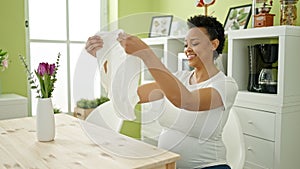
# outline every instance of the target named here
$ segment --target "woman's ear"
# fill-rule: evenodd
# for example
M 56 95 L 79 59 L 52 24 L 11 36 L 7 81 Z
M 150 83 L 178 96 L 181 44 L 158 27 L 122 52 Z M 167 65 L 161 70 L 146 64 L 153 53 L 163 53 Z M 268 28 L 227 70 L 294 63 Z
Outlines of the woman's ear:
M 211 41 L 213 49 L 214 50 L 216 50 L 218 48 L 219 44 L 219 40 L 217 39 L 215 39 Z

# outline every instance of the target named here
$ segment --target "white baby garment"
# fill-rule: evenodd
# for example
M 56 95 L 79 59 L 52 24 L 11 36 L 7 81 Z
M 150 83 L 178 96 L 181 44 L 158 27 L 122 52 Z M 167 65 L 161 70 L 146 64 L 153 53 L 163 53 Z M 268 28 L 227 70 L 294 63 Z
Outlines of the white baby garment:
M 132 56 L 126 54 L 123 48 L 117 40 L 119 32 L 120 34 L 124 30 L 117 30 L 110 32 L 98 32 L 96 35 L 100 36 L 103 40 L 104 44 L 102 49 L 98 50 L 96 54 L 101 73 L 101 80 L 102 84 L 114 106 L 115 111 L 121 119 L 130 120 L 134 120 L 136 117 L 134 111 L 135 106 L 138 102 L 139 98 L 137 94 L 137 90 L 139 82 L 139 78 L 141 69 L 141 62 L 139 58 Z M 107 72 L 103 74 L 103 66 L 106 60 L 107 62 Z

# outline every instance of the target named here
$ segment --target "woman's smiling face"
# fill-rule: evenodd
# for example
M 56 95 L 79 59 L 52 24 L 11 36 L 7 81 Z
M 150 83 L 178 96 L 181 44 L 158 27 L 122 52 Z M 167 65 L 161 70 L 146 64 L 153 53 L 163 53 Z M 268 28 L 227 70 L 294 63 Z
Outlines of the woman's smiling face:
M 185 42 L 185 49 L 184 51 L 189 61 L 189 65 L 193 67 L 197 67 L 197 65 L 200 66 L 201 62 L 204 64 L 208 61 L 212 61 L 213 55 L 213 51 L 216 49 L 209 38 L 209 36 L 205 28 L 201 28 L 195 27 L 189 30 L 186 37 Z

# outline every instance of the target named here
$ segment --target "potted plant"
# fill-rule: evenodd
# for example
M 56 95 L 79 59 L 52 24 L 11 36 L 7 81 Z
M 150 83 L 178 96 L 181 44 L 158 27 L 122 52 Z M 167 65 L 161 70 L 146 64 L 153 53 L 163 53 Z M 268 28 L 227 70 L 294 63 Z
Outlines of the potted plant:
M 77 100 L 76 107 L 74 109 L 74 116 L 76 117 L 84 120 L 95 108 L 104 103 L 110 100 L 109 99 L 109 98 L 102 96 L 102 97 L 90 100 L 89 99 L 85 99 L 83 98 L 78 101 Z
M 52 97 L 55 86 L 54 85 L 57 80 L 57 73 L 59 65 L 60 53 L 58 53 L 57 58 L 55 63 L 50 64 L 47 62 L 43 62 L 39 63 L 38 68 L 31 72 L 24 56 L 19 56 L 21 61 L 23 64 L 28 75 L 28 79 L 29 83 L 31 89 L 36 90 L 37 96 L 37 103 L 36 126 L 36 131 L 38 140 L 44 142 L 49 141 L 53 141 L 55 136 L 55 124 L 54 111 L 52 103 Z

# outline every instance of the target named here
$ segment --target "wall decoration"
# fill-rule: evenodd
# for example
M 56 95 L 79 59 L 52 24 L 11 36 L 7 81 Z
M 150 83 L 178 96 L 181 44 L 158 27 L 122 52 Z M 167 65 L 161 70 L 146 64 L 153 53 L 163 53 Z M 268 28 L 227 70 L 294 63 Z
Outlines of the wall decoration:
M 163 16 L 156 16 L 152 17 L 152 20 L 150 30 L 149 37 L 158 37 L 169 36 L 170 34 L 171 27 L 173 16 L 171 15 L 167 15 Z
M 249 5 L 244 5 L 230 8 L 225 21 L 224 26 L 225 32 L 227 32 L 229 30 L 235 30 L 246 29 L 251 16 L 251 14 L 252 4 L 247 4 Z
M 215 2 L 215 0 L 196 0 L 196 7 L 204 7 L 204 15 L 207 16 L 208 14 L 208 6 L 210 6 L 214 4 Z
M 267 2 L 268 0 L 256 0 L 255 5 L 254 16 L 253 14 L 254 26 L 252 27 L 258 27 L 273 26 L 273 22 L 275 14 L 271 14 L 270 11 L 272 7 L 273 3 L 273 0 L 269 0 L 269 5 Z M 261 7 L 256 7 L 257 5 L 257 4 Z

